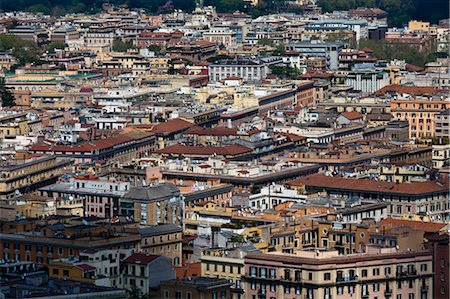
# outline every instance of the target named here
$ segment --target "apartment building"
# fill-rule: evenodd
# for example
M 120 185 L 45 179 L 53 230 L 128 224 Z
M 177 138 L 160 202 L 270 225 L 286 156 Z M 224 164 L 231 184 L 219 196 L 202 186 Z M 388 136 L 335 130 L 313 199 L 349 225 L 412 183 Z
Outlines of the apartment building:
M 434 115 L 435 119 L 434 118 L 435 127 L 435 131 L 434 136 L 437 138 L 449 138 L 450 134 L 450 110 L 448 107 L 447 109 L 439 113 Z
M 376 202 L 377 201 L 385 201 L 391 203 L 388 213 L 392 216 L 401 217 L 411 215 L 417 215 L 425 213 L 432 215 L 438 220 L 445 220 L 449 219 L 449 211 L 450 207 L 448 190 L 449 186 L 449 181 L 445 178 L 420 182 L 403 183 L 399 184 L 395 182 L 386 182 L 364 179 L 357 179 L 328 176 L 322 174 L 318 174 L 300 178 L 290 184 L 305 189 L 309 192 L 317 192 L 326 191 L 331 195 L 354 197 L 363 200 Z
M 128 229 L 127 231 L 139 234 L 141 237 L 141 242 L 140 247 L 143 252 L 148 254 L 165 256 L 170 259 L 172 265 L 177 266 L 181 265 L 182 260 L 182 238 L 183 230 L 181 226 L 170 224 L 158 224 L 160 225 L 148 226 L 143 226 Z
M 260 81 L 266 78 L 266 77 L 270 72 L 269 66 L 278 64 L 282 62 L 281 58 L 269 57 L 271 58 L 265 59 L 262 58 L 258 60 L 225 60 L 219 61 L 212 63 L 208 66 L 208 72 L 210 81 L 218 81 L 223 80 L 228 78 L 237 77 L 241 78 L 245 81 Z
M 232 48 L 236 46 L 236 33 L 227 27 L 214 27 L 203 33 L 204 40 L 218 44 L 221 44 L 228 48 Z
M 59 176 L 69 171 L 73 161 L 69 159 L 58 159 L 54 156 L 44 156 L 46 157 L 33 158 L 21 160 L 16 160 L 2 161 L 0 164 L 0 171 L 1 175 L 0 180 L 0 198 L 10 198 L 25 191 L 32 191 L 42 186 L 48 185 L 56 182 Z
M 394 248 L 383 248 L 375 246 L 366 246 L 363 252 L 343 256 L 334 251 L 316 249 L 312 250 L 304 250 L 295 254 L 265 253 L 249 253 L 245 258 L 245 274 L 243 278 L 245 282 L 245 293 L 248 298 L 292 299 L 297 298 L 371 298 L 434 298 L 432 288 L 433 274 L 432 255 L 430 251 L 402 252 L 398 251 Z
M 408 121 L 409 125 L 409 139 L 424 139 L 434 137 L 437 129 L 435 121 L 437 116 L 440 126 L 443 123 L 438 115 L 450 106 L 449 102 L 445 100 L 441 100 L 433 99 L 435 100 L 419 99 L 400 99 L 391 101 L 391 113 L 394 118 L 404 121 Z M 443 129 L 443 126 L 438 129 Z
M 242 281 L 242 276 L 245 273 L 244 258 L 248 252 L 257 251 L 253 246 L 244 246 L 240 248 L 229 248 L 207 249 L 202 252 L 201 261 L 201 275 L 207 277 L 220 277 L 226 279 L 228 279 L 231 284 L 231 295 L 230 299 L 240 299 L 245 297 Z
M 148 295 L 152 289 L 156 288 L 160 285 L 161 281 L 169 280 L 175 278 L 175 271 L 172 267 L 171 261 L 166 257 L 159 255 L 153 255 L 142 253 L 134 253 L 122 261 L 123 274 L 122 272 L 123 288 L 131 292 L 136 289 L 139 290 L 142 295 Z
M 334 70 L 338 69 L 339 65 L 339 53 L 344 47 L 344 45 L 340 43 L 334 43 L 312 42 L 300 42 L 287 45 L 287 51 L 294 51 L 298 52 L 302 56 L 309 58 L 321 58 L 325 59 L 326 65 L 329 69 Z

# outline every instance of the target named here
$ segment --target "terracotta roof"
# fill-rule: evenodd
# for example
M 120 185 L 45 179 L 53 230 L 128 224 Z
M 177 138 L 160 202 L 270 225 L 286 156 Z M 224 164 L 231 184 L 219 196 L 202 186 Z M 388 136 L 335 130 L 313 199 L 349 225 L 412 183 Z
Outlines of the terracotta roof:
M 168 134 L 177 132 L 185 130 L 193 126 L 194 125 L 190 122 L 184 120 L 182 119 L 177 118 L 173 119 L 169 119 L 168 121 L 161 123 L 157 124 L 150 130 L 152 133 L 159 134 Z
M 176 144 L 165 148 L 158 151 L 158 153 L 166 154 L 187 155 L 194 155 L 209 156 L 215 154 L 221 156 L 233 156 L 252 152 L 250 148 L 241 145 L 235 144 L 222 147 L 200 146 L 191 146 L 180 144 Z
M 438 94 L 446 92 L 445 90 L 436 88 L 431 86 L 405 86 L 394 84 L 393 85 L 389 85 L 384 87 L 380 89 L 375 93 L 378 95 L 382 95 L 386 93 L 411 94 L 409 95 L 429 95 Z
M 91 152 L 97 150 L 105 149 L 122 144 L 133 141 L 142 139 L 151 136 L 151 134 L 144 132 L 131 132 L 131 131 L 124 134 L 120 134 L 114 137 L 110 137 L 105 139 L 100 139 L 90 142 L 81 143 L 76 145 L 58 145 L 48 144 L 43 142 L 35 144 L 29 147 L 29 151 L 41 151 L 64 152 Z
M 406 64 L 405 68 L 406 68 L 407 71 L 412 72 L 419 72 L 423 70 L 424 69 L 420 67 L 412 64 Z
M 360 49 L 360 51 L 367 53 L 373 53 L 373 50 L 367 47 L 363 47 L 365 48 Z
M 437 232 L 443 229 L 446 225 L 445 223 L 426 222 L 420 221 L 407 220 L 399 219 L 382 219 L 380 222 L 380 227 L 391 227 L 389 228 L 398 227 L 408 227 L 426 232 Z
M 149 255 L 142 253 L 135 253 L 123 260 L 123 263 L 134 264 L 139 264 L 146 265 L 152 262 L 161 256 L 159 255 Z
M 233 135 L 237 135 L 237 129 L 234 128 L 222 127 L 204 128 L 197 126 L 195 127 L 189 128 L 184 134 L 198 135 L 203 136 L 222 136 Z
M 95 270 L 96 268 L 96 267 L 86 264 L 77 264 L 73 266 L 79 269 L 84 271 Z
M 301 186 L 321 188 L 352 190 L 381 193 L 400 194 L 412 195 L 427 194 L 439 192 L 448 192 L 450 185 L 447 177 L 443 179 L 444 180 L 396 184 L 396 183 L 379 181 L 364 179 L 357 179 L 337 177 L 326 176 L 322 174 L 309 175 L 311 176 L 302 177 L 290 183 L 295 186 Z
M 342 112 L 341 115 L 350 120 L 354 120 L 363 118 L 363 115 L 360 113 L 353 111 L 349 112 Z

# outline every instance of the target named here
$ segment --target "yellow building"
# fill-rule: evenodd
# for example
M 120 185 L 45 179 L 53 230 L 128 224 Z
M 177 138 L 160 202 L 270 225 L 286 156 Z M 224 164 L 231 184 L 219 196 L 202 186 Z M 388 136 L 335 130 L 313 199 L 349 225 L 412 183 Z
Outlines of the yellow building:
M 226 249 L 220 248 L 222 249 L 208 249 L 203 252 L 201 258 L 201 275 L 208 277 L 217 277 L 224 278 L 232 282 L 231 291 L 233 299 L 243 298 L 243 287 L 241 283 L 241 276 L 245 274 L 244 259 L 247 252 L 241 248 L 236 248 Z
M 430 22 L 419 21 L 415 20 L 412 20 L 408 22 L 408 29 L 411 31 L 418 31 L 429 32 L 430 28 Z
M 96 268 L 90 265 L 84 263 L 80 263 L 78 260 L 65 259 L 53 260 L 49 261 L 48 267 L 49 271 L 49 279 L 68 279 L 82 282 L 93 283 L 95 282 L 95 278 Z

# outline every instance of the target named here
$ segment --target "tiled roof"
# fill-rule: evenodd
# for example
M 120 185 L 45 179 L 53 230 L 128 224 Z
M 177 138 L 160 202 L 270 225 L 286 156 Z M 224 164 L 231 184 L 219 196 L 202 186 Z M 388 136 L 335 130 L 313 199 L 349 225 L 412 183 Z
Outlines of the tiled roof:
M 302 177 L 290 184 L 296 186 L 301 186 L 321 188 L 352 190 L 382 193 L 401 194 L 413 195 L 426 194 L 438 192 L 444 192 L 448 191 L 450 185 L 447 178 L 439 181 L 432 181 L 408 183 L 403 183 L 399 184 L 395 183 L 363 179 L 356 179 L 337 177 L 326 176 L 322 174 L 309 175 L 311 176 Z
M 105 149 L 129 142 L 145 138 L 152 135 L 144 132 L 140 132 L 139 135 L 133 133 L 129 134 L 125 134 L 114 137 L 110 137 L 105 139 L 101 139 L 90 142 L 87 142 L 75 145 L 58 145 L 48 144 L 43 142 L 35 144 L 29 147 L 29 151 L 40 151 L 65 152 L 92 152 L 92 151 Z
M 233 128 L 221 127 L 208 128 L 204 128 L 197 126 L 195 127 L 189 128 L 184 134 L 198 135 L 205 136 L 222 136 L 237 135 L 237 129 Z
M 382 219 L 380 223 L 381 228 L 382 227 L 391 227 L 389 228 L 398 227 L 409 227 L 426 232 L 437 232 L 443 229 L 446 225 L 445 223 L 425 222 L 421 221 L 417 221 L 398 219 Z
M 157 134 L 168 134 L 177 132 L 185 130 L 193 126 L 193 124 L 189 122 L 182 119 L 177 118 L 175 119 L 171 119 L 165 122 L 157 124 L 151 129 L 151 132 Z
M 363 115 L 360 113 L 353 111 L 349 112 L 342 112 L 341 115 L 350 120 L 354 120 L 358 119 L 363 118 Z
M 95 270 L 96 268 L 96 267 L 86 264 L 75 264 L 77 265 L 73 265 L 77 268 L 84 271 Z
M 161 256 L 159 255 L 149 255 L 142 253 L 135 253 L 123 260 L 123 263 L 132 264 L 138 264 L 147 265 L 155 260 Z
M 252 151 L 250 148 L 241 145 L 235 144 L 222 147 L 200 146 L 191 146 L 179 144 L 176 144 L 165 148 L 158 151 L 159 153 L 166 154 L 201 155 L 207 156 L 215 154 L 220 156 L 237 155 L 248 153 Z
M 430 86 L 405 86 L 394 84 L 393 85 L 389 85 L 384 87 L 380 89 L 375 93 L 378 95 L 382 95 L 386 93 L 397 93 L 401 94 L 422 95 L 428 95 L 439 94 L 445 92 L 445 90 L 440 89 Z

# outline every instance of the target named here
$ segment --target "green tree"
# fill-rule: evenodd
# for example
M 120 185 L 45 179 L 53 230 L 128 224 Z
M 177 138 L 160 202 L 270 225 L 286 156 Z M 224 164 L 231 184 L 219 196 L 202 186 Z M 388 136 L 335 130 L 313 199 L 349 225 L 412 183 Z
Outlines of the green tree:
M 214 62 L 222 60 L 227 60 L 232 59 L 232 57 L 228 55 L 224 54 L 220 54 L 215 56 L 214 56 L 207 59 L 207 62 Z
M 132 49 L 136 49 L 136 47 L 131 43 L 133 42 L 125 42 L 120 39 L 114 39 L 112 47 L 113 51 L 118 52 L 127 52 L 127 50 Z
M 49 52 L 55 52 L 55 49 L 64 49 L 66 45 L 64 42 L 60 42 L 56 41 L 57 42 L 52 42 L 45 46 L 45 50 Z
M 295 79 L 300 75 L 300 71 L 296 68 L 294 68 L 286 66 L 270 66 L 271 71 L 272 73 L 280 78 L 285 79 L 283 78 L 291 79 Z
M 5 80 L 2 76 L 0 79 L 0 97 L 2 102 L 2 106 L 5 107 L 11 107 L 15 105 L 14 97 L 10 90 L 6 87 L 5 82 Z
M 274 41 L 272 39 L 266 38 L 262 38 L 258 40 L 258 44 L 268 46 L 274 46 Z

